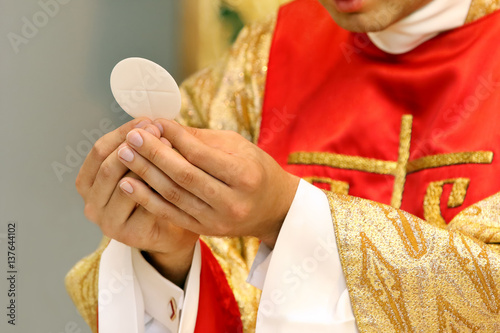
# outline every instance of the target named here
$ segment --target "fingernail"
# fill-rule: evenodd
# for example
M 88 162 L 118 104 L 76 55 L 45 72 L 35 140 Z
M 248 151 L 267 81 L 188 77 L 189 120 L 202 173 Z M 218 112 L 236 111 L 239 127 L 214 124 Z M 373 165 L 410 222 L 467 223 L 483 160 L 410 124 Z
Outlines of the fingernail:
M 128 162 L 129 162 L 133 161 L 134 157 L 134 154 L 131 149 L 127 147 L 122 147 L 118 152 L 119 157 Z
M 127 141 L 133 145 L 137 147 L 141 147 L 143 143 L 143 140 L 140 134 L 136 131 L 132 131 L 127 134 Z
M 154 122 L 153 125 L 154 125 L 159 129 L 161 134 L 163 134 L 163 127 L 160 123 L 156 122 Z
M 129 182 L 125 181 L 124 181 L 119 185 L 122 190 L 128 193 L 133 193 L 133 188 Z
M 135 128 L 141 128 L 150 122 L 146 121 L 142 121 L 140 122 L 136 125 L 135 124 Z

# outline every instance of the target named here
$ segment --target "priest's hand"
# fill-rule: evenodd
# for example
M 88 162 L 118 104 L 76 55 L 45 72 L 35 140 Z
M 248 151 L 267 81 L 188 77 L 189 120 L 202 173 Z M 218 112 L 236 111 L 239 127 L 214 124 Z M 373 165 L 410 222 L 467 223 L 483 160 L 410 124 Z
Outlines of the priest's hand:
M 162 131 L 162 137 L 167 139 L 171 145 L 162 143 L 158 138 L 142 129 L 135 129 L 128 133 L 127 140 L 129 147 L 119 151 L 120 157 L 125 166 L 133 171 L 152 188 L 134 178 L 126 177 L 120 185 L 130 198 L 151 212 L 184 228 L 199 234 L 219 236 L 254 236 L 260 238 L 268 247 L 273 248 L 282 224 L 293 200 L 300 179 L 284 171 L 273 158 L 256 146 L 235 132 L 197 129 L 182 126 L 175 122 L 159 119 L 156 124 Z
M 126 134 L 135 127 L 142 128 L 156 138 L 160 138 L 160 132 L 158 128 L 152 125 L 150 120 L 143 118 L 134 120 L 105 135 L 97 141 L 85 160 L 76 179 L 76 188 L 85 201 L 85 214 L 88 219 L 98 225 L 106 236 L 128 245 L 148 252 L 146 259 L 164 276 L 177 285 L 182 286 L 190 267 L 198 235 L 177 226 L 160 216 L 153 214 L 129 198 L 119 186 L 121 178 L 125 177 L 145 186 L 136 174 L 132 172 L 118 160 L 118 152 L 124 145 Z M 182 212 L 172 212 L 171 218 L 175 219 Z M 163 143 L 158 140 L 161 144 L 169 144 L 163 137 Z M 121 183 L 122 188 L 126 190 L 126 184 Z

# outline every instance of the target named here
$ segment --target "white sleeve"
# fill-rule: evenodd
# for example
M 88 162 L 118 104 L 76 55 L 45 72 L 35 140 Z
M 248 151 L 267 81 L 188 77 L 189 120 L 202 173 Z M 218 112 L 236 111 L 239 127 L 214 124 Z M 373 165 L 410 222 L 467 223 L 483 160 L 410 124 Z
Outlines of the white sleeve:
M 201 268 L 201 254 L 199 242 L 196 246 L 191 268 L 186 283 L 186 293 L 184 297 L 184 291 L 160 275 L 143 257 L 139 251 L 116 241 L 112 240 L 102 255 L 100 265 L 98 302 L 99 324 L 99 333 L 121 332 L 126 333 L 193 333 L 195 328 L 198 306 L 200 274 Z
M 251 270 L 248 281 L 263 290 L 258 312 L 257 333 L 278 332 L 337 332 L 346 333 L 357 332 L 355 321 L 337 248 L 329 204 L 325 194 L 319 189 L 303 180 L 301 180 L 293 202 L 281 229 L 275 247 L 272 252 L 262 243 Z

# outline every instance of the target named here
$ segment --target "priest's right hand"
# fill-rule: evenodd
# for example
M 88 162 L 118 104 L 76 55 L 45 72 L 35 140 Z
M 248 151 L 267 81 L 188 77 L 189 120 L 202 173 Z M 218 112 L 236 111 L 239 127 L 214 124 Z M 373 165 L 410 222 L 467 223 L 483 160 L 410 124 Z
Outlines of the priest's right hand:
M 190 267 L 198 235 L 173 224 L 167 219 L 154 215 L 125 195 L 119 186 L 119 181 L 125 176 L 140 179 L 137 175 L 133 173 L 119 161 L 117 152 L 124 143 L 127 133 L 134 128 L 142 128 L 160 138 L 160 131 L 146 118 L 139 118 L 125 124 L 113 131 L 105 135 L 96 142 L 86 158 L 76 179 L 76 188 L 85 201 L 85 216 L 100 227 L 104 235 L 130 246 L 147 252 L 146 259 L 165 277 L 174 283 L 182 287 Z

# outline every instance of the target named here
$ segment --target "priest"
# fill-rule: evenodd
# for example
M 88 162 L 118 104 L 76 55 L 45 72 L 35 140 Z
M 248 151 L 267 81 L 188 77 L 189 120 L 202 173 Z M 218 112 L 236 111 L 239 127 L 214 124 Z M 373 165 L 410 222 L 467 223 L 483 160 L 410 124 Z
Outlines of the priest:
M 94 332 L 342 332 L 473 331 L 494 332 L 500 330 L 500 182 L 496 180 L 500 167 L 498 159 L 500 90 L 500 0 L 298 0 L 286 5 L 270 20 L 244 29 L 226 59 L 186 80 L 181 88 L 183 104 L 179 121 L 137 119 L 100 138 L 85 161 L 77 178 L 77 188 L 85 201 L 85 215 L 99 226 L 107 237 L 96 252 L 79 262 L 67 276 L 66 283 L 74 302 Z

